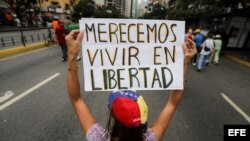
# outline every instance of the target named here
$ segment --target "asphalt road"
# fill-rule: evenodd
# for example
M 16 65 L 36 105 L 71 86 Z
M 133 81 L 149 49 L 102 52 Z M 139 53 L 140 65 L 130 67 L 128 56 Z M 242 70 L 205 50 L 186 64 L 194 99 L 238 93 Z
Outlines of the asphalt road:
M 73 141 L 86 140 L 71 106 L 67 95 L 66 80 L 66 74 L 67 62 L 61 62 L 61 51 L 59 47 L 55 46 L 54 47 L 46 48 L 5 59 L 0 60 L 0 141 Z M 188 74 L 188 81 L 185 87 L 185 94 L 172 120 L 163 140 L 164 141 L 223 141 L 223 125 L 228 124 L 250 124 L 250 97 L 249 93 L 250 89 L 250 69 L 230 61 L 222 59 L 218 66 L 210 65 L 204 72 L 197 72 L 193 66 L 190 66 Z M 82 94 L 98 121 L 104 126 L 106 125 L 108 108 L 107 107 L 107 92 L 90 92 Z M 166 102 L 169 95 L 169 91 L 138 91 L 143 95 L 149 106 L 149 125 L 157 116 Z M 81 82 L 82 92 L 84 92 L 83 87 L 82 61 L 79 61 L 79 74 Z M 233 108 L 232 102 L 235 104 Z

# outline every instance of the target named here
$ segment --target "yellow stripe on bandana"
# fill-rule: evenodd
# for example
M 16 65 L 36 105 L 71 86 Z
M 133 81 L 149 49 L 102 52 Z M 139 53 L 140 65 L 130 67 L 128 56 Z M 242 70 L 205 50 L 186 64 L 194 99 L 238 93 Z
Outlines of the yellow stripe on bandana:
M 147 121 L 148 113 L 148 109 L 147 105 L 142 96 L 139 96 L 137 100 L 137 102 L 139 106 L 141 118 L 141 124 L 145 124 Z

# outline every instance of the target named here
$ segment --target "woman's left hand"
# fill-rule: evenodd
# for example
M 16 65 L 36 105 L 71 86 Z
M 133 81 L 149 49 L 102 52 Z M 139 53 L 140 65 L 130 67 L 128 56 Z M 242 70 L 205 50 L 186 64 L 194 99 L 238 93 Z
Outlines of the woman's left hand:
M 82 40 L 83 36 L 83 32 L 82 32 L 79 30 L 72 30 L 65 38 L 67 44 L 68 50 L 68 58 L 73 60 L 75 61 L 77 57 L 78 53 L 80 49 L 80 44 Z

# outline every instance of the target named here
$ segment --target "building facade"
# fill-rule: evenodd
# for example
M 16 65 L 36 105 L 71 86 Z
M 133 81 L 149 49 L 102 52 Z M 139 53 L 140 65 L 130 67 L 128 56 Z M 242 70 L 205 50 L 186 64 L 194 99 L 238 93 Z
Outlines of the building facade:
M 131 4 L 131 9 L 130 18 L 138 18 L 137 7 L 138 9 L 138 0 L 131 0 L 132 2 L 131 1 L 132 6 Z
M 125 0 L 105 0 L 105 5 L 108 6 L 113 6 L 118 10 L 119 10 L 121 14 L 125 16 L 126 2 Z
M 95 4 L 99 6 L 105 5 L 105 0 L 94 0 Z
M 37 3 L 36 7 L 38 7 L 39 8 L 42 15 L 44 16 L 53 17 L 57 17 L 62 20 L 65 20 L 67 16 L 71 16 L 72 12 L 74 11 L 73 6 L 80 0 L 38 0 Z
M 130 16 L 131 2 L 130 0 L 95 0 L 95 5 L 98 6 L 104 6 L 102 5 L 109 6 L 113 6 L 120 11 L 120 13 L 126 17 L 129 17 Z
M 127 0 L 126 2 L 125 0 L 125 6 L 126 4 L 125 9 L 125 15 L 123 16 L 130 18 L 131 12 L 131 4 L 132 6 L 131 0 Z
M 146 1 L 141 1 L 138 5 L 137 13 L 137 17 L 141 17 L 147 12 L 147 8 L 148 4 Z

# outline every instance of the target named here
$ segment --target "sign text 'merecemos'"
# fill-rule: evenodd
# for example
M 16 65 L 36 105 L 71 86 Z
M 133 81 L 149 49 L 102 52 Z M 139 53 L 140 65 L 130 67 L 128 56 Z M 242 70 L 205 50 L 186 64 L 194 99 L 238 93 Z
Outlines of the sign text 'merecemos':
M 182 44 L 184 41 L 184 29 L 185 27 L 184 22 L 178 21 L 154 20 L 109 19 L 85 19 L 80 19 L 80 28 L 84 33 L 84 38 L 82 43 L 83 47 L 82 49 L 84 73 L 85 90 L 87 91 L 102 90 L 132 89 L 137 90 L 168 89 L 183 89 L 183 59 Z

